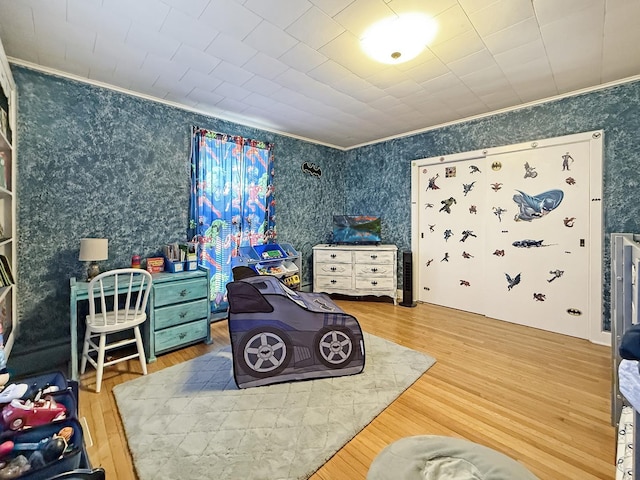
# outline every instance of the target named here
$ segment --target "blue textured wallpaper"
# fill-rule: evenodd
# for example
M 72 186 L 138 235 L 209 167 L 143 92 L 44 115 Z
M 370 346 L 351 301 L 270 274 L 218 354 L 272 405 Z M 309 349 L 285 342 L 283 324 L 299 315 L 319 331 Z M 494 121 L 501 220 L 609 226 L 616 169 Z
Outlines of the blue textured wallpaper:
M 633 83 L 447 127 L 346 152 L 209 117 L 109 90 L 19 67 L 11 67 L 19 89 L 18 104 L 18 306 L 22 332 L 17 341 L 16 351 L 45 341 L 66 339 L 69 335 L 69 277 L 83 277 L 84 267 L 77 259 L 81 236 L 109 237 L 109 259 L 102 268 L 129 266 L 131 254 L 155 255 L 164 243 L 185 239 L 189 198 L 189 146 L 191 125 L 275 143 L 277 216 L 278 239 L 294 244 L 303 254 L 303 284 L 311 284 L 311 246 L 326 241 L 333 213 L 382 214 L 384 240 L 404 250 L 410 249 L 410 160 L 598 129 L 605 129 L 604 213 L 605 217 L 605 315 L 608 319 L 609 232 L 640 232 L 640 204 L 637 200 L 640 130 L 640 82 Z M 305 174 L 300 167 L 310 161 L 322 169 L 322 177 Z
M 366 213 L 371 212 L 383 215 L 383 234 L 386 242 L 396 244 L 401 251 L 411 249 L 410 164 L 412 160 L 601 129 L 605 130 L 604 141 L 604 173 L 603 186 L 604 242 L 603 262 L 604 282 L 603 294 L 604 298 L 603 315 L 606 328 L 609 322 L 609 288 L 610 260 L 609 235 L 614 232 L 640 232 L 640 196 L 638 192 L 640 156 L 640 82 L 634 82 L 594 92 L 454 125 L 399 139 L 392 140 L 346 152 L 346 206 L 348 211 Z
M 278 240 L 292 243 L 303 255 L 303 283 L 311 284 L 311 246 L 326 240 L 332 213 L 344 210 L 344 155 L 341 151 L 240 125 L 94 86 L 14 66 L 12 70 L 18 87 L 18 275 L 18 306 L 21 330 L 16 346 L 16 352 L 41 342 L 69 338 L 69 278 L 84 276 L 84 265 L 77 260 L 81 236 L 109 238 L 109 260 L 101 264 L 103 269 L 128 266 L 133 253 L 147 256 L 155 255 L 165 243 L 186 239 L 190 184 L 189 165 L 191 125 L 195 125 L 212 130 L 275 143 L 276 172 L 277 228 Z M 323 170 L 320 178 L 303 173 L 300 167 L 305 162 L 312 162 Z

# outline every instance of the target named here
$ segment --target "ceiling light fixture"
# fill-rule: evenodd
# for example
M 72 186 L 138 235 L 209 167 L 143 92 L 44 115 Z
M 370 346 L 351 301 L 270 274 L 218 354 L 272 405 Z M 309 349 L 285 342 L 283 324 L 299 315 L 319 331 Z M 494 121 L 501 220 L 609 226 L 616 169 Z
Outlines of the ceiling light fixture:
M 370 26 L 363 34 L 360 40 L 363 49 L 367 55 L 377 61 L 388 64 L 396 64 L 408 61 L 419 55 L 433 39 L 437 31 L 437 24 L 434 19 L 424 14 L 410 13 L 383 19 Z

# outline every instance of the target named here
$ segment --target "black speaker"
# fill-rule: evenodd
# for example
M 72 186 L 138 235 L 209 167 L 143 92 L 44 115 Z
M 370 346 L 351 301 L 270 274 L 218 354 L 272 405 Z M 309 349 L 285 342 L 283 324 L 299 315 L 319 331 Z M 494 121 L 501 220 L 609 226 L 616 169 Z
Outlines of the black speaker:
M 403 254 L 403 259 L 402 263 L 403 269 L 403 299 L 400 303 L 401 306 L 410 307 L 415 307 L 416 303 L 413 299 L 413 274 L 412 251 L 404 251 Z

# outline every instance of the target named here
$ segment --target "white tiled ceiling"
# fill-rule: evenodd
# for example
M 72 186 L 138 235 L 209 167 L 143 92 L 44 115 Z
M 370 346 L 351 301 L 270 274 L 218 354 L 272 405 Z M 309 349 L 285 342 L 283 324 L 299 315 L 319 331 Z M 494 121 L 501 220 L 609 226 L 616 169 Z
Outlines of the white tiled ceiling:
M 87 79 L 177 104 L 214 116 L 343 148 L 347 148 L 453 121 L 640 75 L 640 0 L 36 0 L 0 0 L 0 38 L 10 59 L 16 63 Z M 430 14 L 440 26 L 432 45 L 413 61 L 393 66 L 375 63 L 361 52 L 358 40 L 367 26 L 380 18 L 413 11 Z

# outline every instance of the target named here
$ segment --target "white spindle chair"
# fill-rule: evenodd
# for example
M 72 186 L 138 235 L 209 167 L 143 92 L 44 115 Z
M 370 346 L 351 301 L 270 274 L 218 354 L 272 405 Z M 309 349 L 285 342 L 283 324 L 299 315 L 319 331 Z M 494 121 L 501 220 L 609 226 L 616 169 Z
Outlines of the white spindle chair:
M 86 326 L 81 363 L 81 373 L 85 372 L 87 362 L 91 363 L 96 370 L 96 392 L 100 392 L 104 367 L 132 359 L 138 358 L 144 375 L 147 374 L 146 359 L 139 326 L 147 319 L 146 308 L 152 280 L 151 274 L 145 270 L 128 268 L 107 271 L 96 276 L 89 283 L 89 313 L 86 317 Z M 138 352 L 105 361 L 106 352 L 136 343 Z M 133 330 L 134 338 L 126 338 L 107 343 L 107 335 L 122 331 Z M 97 354 L 95 360 L 91 354 Z M 98 338 L 98 344 L 93 340 Z

